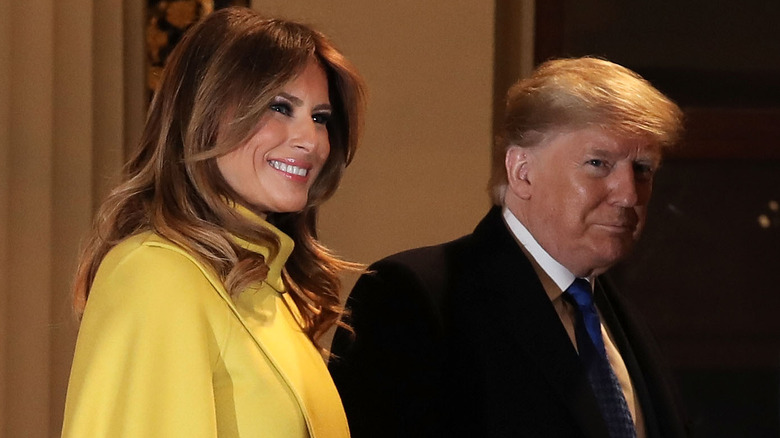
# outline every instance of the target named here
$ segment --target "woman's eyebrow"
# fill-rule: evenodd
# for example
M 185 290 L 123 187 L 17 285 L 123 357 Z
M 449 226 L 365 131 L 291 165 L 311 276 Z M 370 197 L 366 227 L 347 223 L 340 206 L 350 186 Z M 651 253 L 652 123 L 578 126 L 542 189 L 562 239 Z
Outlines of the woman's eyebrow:
M 290 101 L 294 105 L 298 107 L 303 105 L 302 99 L 288 93 L 280 92 L 279 96 L 284 98 Z M 332 107 L 330 103 L 323 103 L 315 106 L 314 109 L 318 111 L 325 110 L 332 111 Z
M 301 106 L 304 102 L 299 98 L 293 95 L 283 92 L 279 92 L 279 96 L 284 98 L 288 100 L 292 103 L 297 106 Z

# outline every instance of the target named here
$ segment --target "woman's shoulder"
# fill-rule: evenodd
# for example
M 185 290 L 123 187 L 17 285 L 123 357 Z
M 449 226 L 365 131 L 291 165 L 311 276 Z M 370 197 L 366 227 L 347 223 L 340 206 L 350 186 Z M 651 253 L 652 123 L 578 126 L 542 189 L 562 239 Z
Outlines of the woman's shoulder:
M 118 299 L 131 302 L 143 302 L 145 307 L 151 303 L 180 305 L 190 302 L 194 304 L 205 299 L 223 298 L 224 287 L 213 269 L 200 261 L 181 246 L 151 231 L 146 231 L 126 238 L 110 250 L 101 263 L 92 286 L 88 303 L 101 297 L 112 301 Z
M 120 263 L 141 258 L 155 258 L 173 262 L 187 259 L 199 266 L 203 265 L 184 248 L 180 245 L 152 231 L 144 231 L 125 238 L 112 248 L 109 251 L 101 264 Z
M 165 237 L 151 231 L 145 231 L 126 238 L 111 249 L 100 264 L 101 268 L 108 266 L 117 268 L 124 267 L 156 269 L 164 269 L 169 272 L 173 271 L 183 273 L 198 271 L 210 276 L 212 269 L 183 247 Z

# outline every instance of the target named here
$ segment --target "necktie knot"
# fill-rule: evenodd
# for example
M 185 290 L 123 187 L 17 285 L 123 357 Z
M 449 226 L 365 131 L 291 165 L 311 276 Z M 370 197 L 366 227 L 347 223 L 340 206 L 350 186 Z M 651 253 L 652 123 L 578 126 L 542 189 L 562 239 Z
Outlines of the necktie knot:
M 578 277 L 572 285 L 567 288 L 565 292 L 573 300 L 577 307 L 575 327 L 578 349 L 590 383 L 612 438 L 636 438 L 636 433 L 631 415 L 619 383 L 612 370 L 607 358 L 601 331 L 601 324 L 598 313 L 594 304 L 592 289 L 588 281 Z
M 577 306 L 579 315 L 585 327 L 589 337 L 597 351 L 602 357 L 606 356 L 606 352 L 601 332 L 601 325 L 598 313 L 594 304 L 592 290 L 590 284 L 587 280 L 580 278 L 576 278 L 574 282 L 564 291 L 573 299 Z
M 582 278 L 576 278 L 572 284 L 565 291 L 570 294 L 580 308 L 584 307 L 589 308 L 594 306 L 590 283 L 586 280 Z

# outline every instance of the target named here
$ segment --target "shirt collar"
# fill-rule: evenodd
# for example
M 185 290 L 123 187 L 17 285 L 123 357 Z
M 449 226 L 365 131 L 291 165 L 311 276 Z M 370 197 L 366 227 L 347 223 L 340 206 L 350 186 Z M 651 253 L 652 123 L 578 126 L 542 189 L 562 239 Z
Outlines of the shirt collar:
M 555 299 L 574 282 L 575 275 L 553 258 L 545 251 L 528 230 L 514 215 L 508 208 L 503 207 L 503 218 L 510 231 L 518 243 L 532 260 L 538 273 L 543 273 L 542 280 L 543 285 L 551 299 Z M 544 281 L 546 276 L 549 281 Z

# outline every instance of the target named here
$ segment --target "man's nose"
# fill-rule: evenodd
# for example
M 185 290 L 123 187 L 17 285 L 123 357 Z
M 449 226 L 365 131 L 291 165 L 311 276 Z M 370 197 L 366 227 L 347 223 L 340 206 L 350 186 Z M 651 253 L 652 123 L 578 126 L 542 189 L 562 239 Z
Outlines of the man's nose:
M 630 208 L 636 206 L 640 201 L 640 196 L 637 182 L 635 172 L 632 166 L 625 166 L 614 171 L 613 177 L 610 188 L 610 201 L 614 205 L 626 208 Z

